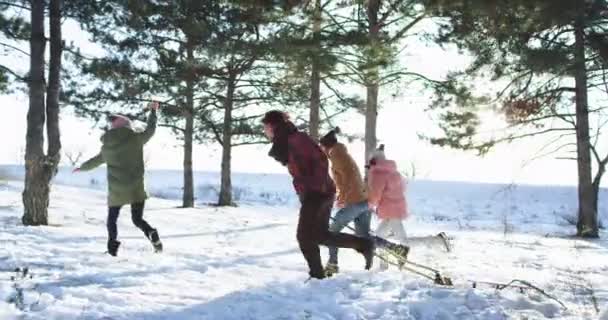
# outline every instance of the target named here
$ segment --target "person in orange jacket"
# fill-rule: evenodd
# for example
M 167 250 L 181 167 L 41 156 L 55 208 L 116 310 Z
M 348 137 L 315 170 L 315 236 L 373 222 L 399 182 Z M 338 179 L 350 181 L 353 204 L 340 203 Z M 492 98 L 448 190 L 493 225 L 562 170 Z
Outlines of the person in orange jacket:
M 336 202 L 336 206 L 339 210 L 335 213 L 333 221 L 329 227 L 329 232 L 339 232 L 351 222 L 354 222 L 355 230 L 355 235 L 362 237 L 369 237 L 371 214 L 368 205 L 366 187 L 358 167 L 355 161 L 348 152 L 347 147 L 343 144 L 338 142 L 336 135 L 340 133 L 340 128 L 336 127 L 320 139 L 320 143 L 321 147 L 330 160 L 332 177 L 335 183 L 337 191 Z M 338 259 L 338 248 L 334 246 L 329 246 L 329 258 L 325 268 L 325 275 L 330 276 L 339 272 Z

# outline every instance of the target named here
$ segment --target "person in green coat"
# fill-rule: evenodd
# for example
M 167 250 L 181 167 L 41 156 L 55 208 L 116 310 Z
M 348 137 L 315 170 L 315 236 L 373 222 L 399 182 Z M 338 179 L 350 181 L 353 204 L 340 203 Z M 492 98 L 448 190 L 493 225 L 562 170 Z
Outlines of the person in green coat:
M 130 121 L 127 117 L 120 115 L 111 115 L 108 119 L 112 127 L 101 138 L 102 145 L 101 150 L 97 155 L 85 162 L 78 168 L 74 169 L 74 172 L 91 170 L 105 163 L 107 167 L 108 203 L 109 208 L 107 221 L 108 239 L 107 247 L 109 255 L 116 256 L 120 243 L 117 239 L 117 219 L 122 206 L 131 204 L 132 221 L 145 235 L 152 243 L 156 252 L 162 251 L 162 244 L 159 238 L 158 231 L 150 226 L 143 218 L 144 205 L 147 196 L 144 185 L 144 168 L 143 147 L 155 133 L 157 119 L 156 112 L 159 107 L 159 102 L 151 102 L 148 107 L 150 111 L 146 129 L 142 132 L 137 132 L 132 129 Z

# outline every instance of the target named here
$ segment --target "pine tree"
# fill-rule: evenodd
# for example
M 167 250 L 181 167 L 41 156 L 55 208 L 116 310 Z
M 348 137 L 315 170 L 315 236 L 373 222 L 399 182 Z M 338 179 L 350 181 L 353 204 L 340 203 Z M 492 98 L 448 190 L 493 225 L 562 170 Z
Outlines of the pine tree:
M 306 103 L 300 102 L 301 108 L 308 113 L 300 119 L 306 126 L 311 137 L 318 140 L 322 126 L 329 124 L 337 116 L 347 111 L 359 108 L 362 103 L 358 95 L 345 93 L 338 87 L 351 81 L 349 72 L 343 72 L 340 68 L 340 64 L 344 62 L 341 55 L 346 51 L 353 50 L 355 46 L 360 45 L 366 42 L 366 32 L 360 29 L 357 20 L 351 16 L 355 11 L 356 3 L 351 1 L 322 0 L 307 1 L 306 3 L 294 9 L 294 14 L 284 22 L 288 27 L 284 28 L 277 40 L 275 53 L 278 59 L 282 61 L 290 68 L 285 82 L 297 83 L 299 87 L 307 91 Z
M 281 64 L 272 61 L 272 48 L 276 40 L 272 34 L 271 29 L 276 28 L 275 18 L 266 16 L 254 8 L 233 3 L 218 13 L 217 30 L 211 40 L 207 43 L 206 50 L 210 62 L 217 70 L 221 70 L 205 90 L 211 99 L 216 101 L 215 108 L 208 108 L 200 115 L 203 120 L 198 132 L 210 133 L 211 138 L 222 146 L 221 181 L 218 206 L 233 205 L 231 172 L 231 161 L 232 147 L 266 142 L 259 120 L 263 110 L 275 104 L 285 105 L 293 94 L 275 89 L 280 86 Z M 264 104 L 264 109 L 258 106 Z
M 19 1 L 13 1 L 11 2 L 4 2 L 0 3 L 0 53 L 10 56 L 17 56 L 26 59 L 29 53 L 23 50 L 18 46 L 23 43 L 29 40 L 30 25 L 23 17 L 15 13 L 21 10 L 25 10 L 29 11 L 29 7 Z M 25 83 L 25 77 L 20 71 L 15 70 L 14 66 L 0 61 L 0 93 L 7 93 L 10 89 L 12 84 Z
M 48 6 L 50 17 L 49 21 L 50 31 L 50 52 L 48 80 L 45 80 L 45 49 L 47 40 L 45 36 L 45 11 L 48 4 L 43 0 L 32 0 L 30 9 L 31 17 L 30 48 L 30 69 L 28 77 L 29 93 L 29 108 L 27 116 L 27 128 L 25 162 L 26 171 L 23 195 L 24 213 L 22 220 L 25 225 L 47 225 L 50 187 L 51 180 L 55 176 L 61 156 L 61 147 L 59 127 L 59 104 L 61 68 L 63 44 L 61 32 L 62 6 L 62 0 L 50 0 Z M 45 125 L 48 139 L 47 152 L 44 152 L 44 129 Z
M 84 28 L 93 34 L 93 40 L 106 47 L 106 57 L 87 59 L 76 54 L 76 63 L 81 66 L 88 83 L 96 84 L 82 88 L 83 75 L 72 79 L 66 97 L 81 115 L 97 118 L 110 111 L 139 110 L 138 104 L 154 97 L 163 97 L 164 121 L 161 125 L 172 129 L 184 142 L 184 207 L 193 206 L 192 155 L 192 143 L 215 141 L 222 145 L 222 180 L 219 205 L 232 205 L 230 173 L 231 146 L 264 142 L 257 115 L 264 114 L 261 108 L 250 109 L 252 103 L 267 105 L 288 100 L 294 101 L 292 89 L 280 85 L 281 68 L 267 55 L 273 51 L 277 41 L 266 39 L 274 33 L 268 30 L 261 30 L 262 26 L 278 27 L 274 21 L 282 20 L 289 12 L 275 9 L 272 5 L 234 1 L 203 2 L 199 1 L 150 1 L 134 2 L 115 0 L 83 7 L 80 20 Z M 256 69 L 258 74 L 249 76 Z
M 204 48 L 213 33 L 215 14 L 222 7 L 216 2 L 186 1 L 145 1 L 137 2 L 116 0 L 83 7 L 80 18 L 81 26 L 93 35 L 93 40 L 106 48 L 106 56 L 89 59 L 76 55 L 76 63 L 81 66 L 85 80 L 96 85 L 82 88 L 83 75 L 72 79 L 66 97 L 80 115 L 97 118 L 110 111 L 120 111 L 138 117 L 141 103 L 160 97 L 164 100 L 161 107 L 164 117 L 160 126 L 169 127 L 183 142 L 183 207 L 192 207 L 194 203 L 194 188 L 192 152 L 197 121 L 196 114 L 209 107 L 211 103 L 206 96 L 199 93 L 207 86 L 208 77 L 219 73 L 206 64 Z
M 432 105 L 442 113 L 443 136 L 432 138 L 431 142 L 440 145 L 486 153 L 497 143 L 532 136 L 549 134 L 554 138 L 548 147 L 557 152 L 574 143 L 578 170 L 579 206 L 577 234 L 583 237 L 598 237 L 597 205 L 599 185 L 608 160 L 608 156 L 601 157 L 596 143 L 601 136 L 602 120 L 601 106 L 589 105 L 589 95 L 598 94 L 605 84 L 606 65 L 603 53 L 608 19 L 606 14 L 608 6 L 605 0 L 578 1 L 556 0 L 479 1 L 451 2 L 440 0 L 428 0 L 426 5 L 433 10 L 433 14 L 446 22 L 441 26 L 438 38 L 439 43 L 450 43 L 473 54 L 474 61 L 465 71 L 452 73 L 445 86 L 438 88 L 438 98 Z M 501 137 L 484 137 L 478 130 L 481 121 L 478 115 L 484 105 L 491 105 L 501 112 L 508 124 L 506 135 Z M 494 96 L 482 96 L 473 90 L 479 83 L 481 75 L 488 75 L 493 82 L 508 83 Z M 596 174 L 592 178 L 592 158 L 597 168 Z M 596 126 L 591 124 L 590 117 L 598 121 Z M 565 140 L 572 142 L 555 146 Z

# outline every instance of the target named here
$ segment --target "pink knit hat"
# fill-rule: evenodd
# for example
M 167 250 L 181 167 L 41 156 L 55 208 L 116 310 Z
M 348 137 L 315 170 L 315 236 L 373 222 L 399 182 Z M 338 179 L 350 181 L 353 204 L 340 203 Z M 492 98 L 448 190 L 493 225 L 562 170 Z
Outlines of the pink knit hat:
M 108 118 L 111 123 L 111 125 L 112 129 L 116 129 L 125 127 L 129 128 L 131 127 L 131 123 L 130 119 L 125 116 L 118 114 L 113 114 L 108 117 Z

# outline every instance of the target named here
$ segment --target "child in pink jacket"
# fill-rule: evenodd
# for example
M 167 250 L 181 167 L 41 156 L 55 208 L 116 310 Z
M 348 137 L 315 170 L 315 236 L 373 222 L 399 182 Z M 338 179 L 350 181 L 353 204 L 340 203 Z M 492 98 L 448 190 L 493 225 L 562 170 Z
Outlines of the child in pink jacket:
M 451 252 L 451 245 L 446 234 L 442 232 L 434 236 L 407 237 L 406 231 L 401 221 L 409 216 L 405 194 L 406 190 L 406 181 L 398 171 L 395 161 L 387 160 L 384 153 L 384 145 L 381 145 L 372 155 L 369 162 L 368 169 L 368 200 L 370 208 L 375 209 L 377 216 L 380 221 L 375 233 L 379 238 L 386 238 L 392 233 L 397 240 L 402 244 L 409 246 L 424 245 L 430 247 L 436 247 L 445 248 L 446 252 Z M 380 267 L 383 269 L 389 268 L 387 264 L 381 262 Z
M 368 176 L 368 201 L 371 208 L 375 208 L 377 216 L 381 221 L 376 231 L 376 235 L 385 239 L 392 232 L 401 243 L 406 243 L 408 237 L 401 221 L 408 217 L 407 202 L 405 196 L 405 184 L 404 179 L 397 169 L 395 161 L 387 160 L 384 153 L 384 147 L 382 144 L 372 155 L 369 163 Z

